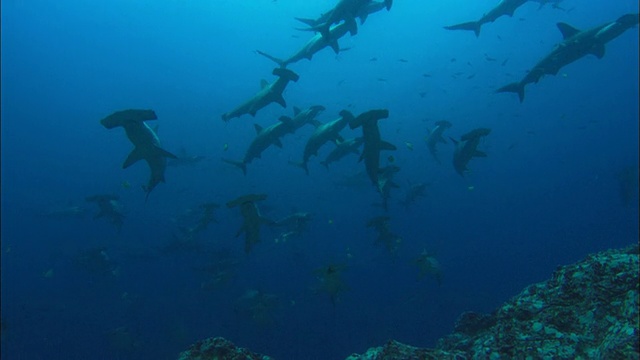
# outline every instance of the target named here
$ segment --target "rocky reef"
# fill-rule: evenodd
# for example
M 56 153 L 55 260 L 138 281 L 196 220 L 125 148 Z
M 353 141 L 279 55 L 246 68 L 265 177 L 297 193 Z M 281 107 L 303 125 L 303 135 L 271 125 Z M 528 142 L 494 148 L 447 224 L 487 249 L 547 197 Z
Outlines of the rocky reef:
M 611 250 L 587 256 L 585 260 L 572 265 L 558 267 L 549 280 L 529 286 L 491 314 L 468 312 L 462 314 L 456 322 L 454 332 L 438 341 L 437 346 L 432 349 L 418 348 L 391 341 L 383 346 L 370 349 L 363 354 L 352 354 L 347 360 L 441 359 L 445 360 L 486 359 L 640 359 L 639 326 L 639 249 L 637 244 L 620 250 Z M 238 357 L 205 357 L 202 349 L 195 358 L 184 353 L 179 359 L 234 359 Z M 229 354 L 233 354 L 235 346 L 216 337 L 220 344 L 230 344 Z M 245 359 L 269 359 L 259 355 Z M 203 348 L 202 342 L 191 347 Z
M 238 347 L 226 339 L 219 337 L 215 337 L 196 342 L 187 350 L 181 353 L 178 360 L 272 360 L 272 357 L 254 353 L 244 348 Z

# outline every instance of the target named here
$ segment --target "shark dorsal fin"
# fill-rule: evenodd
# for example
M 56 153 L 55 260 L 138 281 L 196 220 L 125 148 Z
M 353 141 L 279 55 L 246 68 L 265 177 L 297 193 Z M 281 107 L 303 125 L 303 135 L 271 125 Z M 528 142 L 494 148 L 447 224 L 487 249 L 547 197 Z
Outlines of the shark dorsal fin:
M 263 128 L 258 124 L 254 124 L 254 128 L 255 128 L 257 134 L 260 134 L 262 132 Z
M 294 116 L 296 116 L 302 111 L 299 108 L 294 106 L 293 108 Z
M 267 80 L 263 79 L 261 79 L 260 84 L 261 89 L 267 88 L 265 87 L 269 86 L 269 84 Z
M 580 30 L 575 28 L 568 24 L 561 22 L 557 23 L 558 28 L 561 32 L 565 40 L 575 35 L 580 32 Z

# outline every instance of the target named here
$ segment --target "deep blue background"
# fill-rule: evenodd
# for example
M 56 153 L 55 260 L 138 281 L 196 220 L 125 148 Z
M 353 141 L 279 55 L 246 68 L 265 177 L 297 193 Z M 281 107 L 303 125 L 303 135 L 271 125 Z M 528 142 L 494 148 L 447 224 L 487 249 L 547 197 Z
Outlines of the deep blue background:
M 523 105 L 514 94 L 493 94 L 494 89 L 518 79 L 562 38 L 554 23 L 562 21 L 586 29 L 638 10 L 636 1 L 563 1 L 564 11 L 527 2 L 514 15 L 483 26 L 479 39 L 470 32 L 445 30 L 441 27 L 477 18 L 496 2 L 396 0 L 392 10 L 371 15 L 357 36 L 343 38 L 340 45 L 351 49 L 336 56 L 330 49 L 290 66 L 301 78 L 286 89 L 287 110 L 272 104 L 253 117 L 244 116 L 224 124 L 219 116 L 258 91 L 260 79 L 272 80 L 273 63 L 254 53 L 257 48 L 283 58 L 299 48 L 310 34 L 296 31 L 294 16 L 312 17 L 331 7 L 334 1 L 256 0 L 135 1 L 2 0 L 2 357 L 27 359 L 112 358 L 173 358 L 195 340 L 221 335 L 240 345 L 279 358 L 340 359 L 392 338 L 419 346 L 433 346 L 436 339 L 450 332 L 457 316 L 465 310 L 489 312 L 530 283 L 547 279 L 558 265 L 574 262 L 595 251 L 624 246 L 638 240 L 638 206 L 622 207 L 616 174 L 626 167 L 638 165 L 638 30 L 634 28 L 608 44 L 605 58 L 587 57 L 528 87 Z M 383 138 L 399 146 L 394 160 L 402 169 L 396 180 L 403 188 L 392 193 L 391 228 L 404 239 L 396 256 L 387 253 L 364 223 L 383 211 L 370 205 L 380 199 L 367 180 L 358 188 L 337 187 L 334 182 L 364 169 L 354 156 L 326 170 L 317 164 L 330 150 L 329 144 L 310 163 L 310 177 L 287 162 L 300 159 L 310 127 L 284 139 L 284 149 L 269 149 L 248 167 L 248 176 L 218 160 L 222 157 L 241 158 L 254 134 L 253 123 L 269 126 L 281 115 L 291 115 L 293 106 L 306 107 L 317 103 L 328 108 L 319 118 L 329 122 L 345 107 L 357 114 L 373 108 L 389 108 L 391 117 L 379 123 Z M 193 269 L 210 254 L 157 256 L 156 248 L 168 242 L 177 226 L 171 219 L 203 201 L 225 202 L 252 191 L 269 194 L 265 214 L 276 219 L 296 210 L 314 212 L 315 218 L 304 238 L 282 245 L 271 241 L 278 234 L 266 229 L 253 253 L 244 255 L 242 240 L 233 238 L 241 220 L 237 209 L 220 208 L 215 223 L 200 236 L 212 250 L 227 249 L 239 263 L 234 279 L 221 290 L 207 292 L 199 288 L 206 275 Z M 183 145 L 190 153 L 207 155 L 210 159 L 192 168 L 171 168 L 145 205 L 141 185 L 147 182 L 148 168 L 140 163 L 123 171 L 120 166 L 132 148 L 121 129 L 107 130 L 97 122 L 113 111 L 130 108 L 154 108 L 164 149 L 175 152 Z M 481 146 L 490 156 L 470 162 L 471 173 L 462 179 L 451 167 L 452 144 L 440 146 L 441 166 L 432 159 L 422 138 L 442 118 L 454 124 L 447 134 L 457 137 L 478 126 L 493 129 Z M 121 235 L 107 222 L 91 218 L 54 220 L 42 216 L 47 210 L 73 202 L 95 211 L 83 198 L 107 192 L 119 193 L 127 215 Z M 271 324 L 257 324 L 237 310 L 237 300 L 250 288 L 278 295 L 279 304 Z M 72 258 L 78 251 L 104 245 L 121 268 L 120 277 L 97 277 L 73 266 Z M 332 261 L 348 263 L 344 278 L 349 288 L 333 308 L 327 294 L 313 292 L 317 282 L 313 270 Z M 436 254 L 445 272 L 442 287 L 431 278 L 418 279 L 413 260 L 424 248 Z M 397 204 L 409 182 L 429 182 L 428 194 L 407 211 Z M 137 343 L 134 351 L 119 349 L 107 334 L 125 325 Z M 358 133 L 345 128 L 345 138 Z

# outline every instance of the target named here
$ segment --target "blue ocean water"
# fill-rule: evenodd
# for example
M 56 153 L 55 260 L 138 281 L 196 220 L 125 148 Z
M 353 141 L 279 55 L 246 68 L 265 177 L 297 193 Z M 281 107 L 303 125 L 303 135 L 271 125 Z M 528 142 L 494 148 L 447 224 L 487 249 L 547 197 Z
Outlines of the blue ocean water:
M 633 28 L 607 44 L 605 57 L 587 56 L 528 86 L 523 104 L 515 94 L 495 94 L 495 89 L 521 78 L 563 38 L 555 24 L 562 21 L 584 30 L 639 11 L 636 1 L 562 1 L 559 8 L 528 1 L 510 16 L 484 25 L 478 38 L 471 32 L 446 30 L 442 27 L 478 18 L 497 2 L 396 0 L 390 10 L 371 14 L 355 35 L 341 38 L 339 55 L 328 49 L 288 67 L 301 77 L 285 89 L 286 109 L 276 104 L 225 123 L 219 117 L 259 91 L 261 78 L 272 82 L 274 63 L 254 52 L 260 50 L 283 58 L 297 50 L 313 33 L 294 30 L 304 26 L 293 17 L 313 18 L 332 7 L 336 1 L 253 0 L 242 2 L 230 0 L 154 1 L 2 1 L 2 357 L 9 359 L 171 359 L 198 339 L 222 335 L 238 345 L 282 359 L 339 359 L 392 339 L 418 346 L 433 346 L 438 338 L 451 332 L 457 316 L 464 311 L 490 312 L 527 285 L 548 278 L 558 265 L 574 262 L 593 252 L 638 242 L 638 194 L 621 188 L 637 189 L 638 149 L 638 29 Z M 328 143 L 309 163 L 309 176 L 288 161 L 299 161 L 312 126 L 282 138 L 283 148 L 271 147 L 249 165 L 246 175 L 220 158 L 241 159 L 255 134 L 254 125 L 271 126 L 282 115 L 292 116 L 294 106 L 302 108 L 325 105 L 317 120 L 330 122 L 345 108 L 357 115 L 370 109 L 387 108 L 391 116 L 379 122 L 381 136 L 399 149 L 382 152 L 381 163 L 399 166 L 387 211 L 376 205 L 381 199 L 353 154 L 326 169 L 318 163 L 334 146 Z M 162 148 L 207 157 L 193 166 L 167 167 L 166 178 L 144 201 L 149 168 L 141 162 L 123 170 L 122 164 L 133 147 L 121 128 L 106 130 L 98 121 L 119 109 L 154 109 Z M 242 223 L 240 211 L 223 204 L 249 193 L 265 193 L 269 198 L 257 204 L 266 218 L 278 219 L 300 210 L 314 216 L 302 235 L 283 241 L 279 229 L 262 226 L 260 243 L 245 254 L 243 235 L 235 236 Z M 456 138 L 477 127 L 493 129 L 479 147 L 489 156 L 472 160 L 464 178 L 453 170 L 453 142 L 439 145 L 440 165 L 429 153 L 424 138 L 440 119 L 453 123 L 444 136 Z M 220 203 L 215 222 L 196 235 L 197 250 L 167 247 L 199 218 L 192 211 L 204 202 Z M 95 194 L 117 194 L 126 216 L 121 231 L 102 218 L 93 219 L 98 207 L 84 199 Z M 380 215 L 389 216 L 389 228 L 402 239 L 392 253 L 376 241 L 376 234 L 366 221 Z M 323 288 L 317 269 L 331 264 L 344 265 L 342 289 L 333 299 Z M 441 265 L 442 283 L 429 275 L 420 278 L 415 260 L 426 249 Z M 426 195 L 407 208 L 399 204 L 411 184 L 427 183 Z M 341 134 L 348 139 L 361 133 L 346 127 Z M 78 214 L 60 212 L 76 206 Z

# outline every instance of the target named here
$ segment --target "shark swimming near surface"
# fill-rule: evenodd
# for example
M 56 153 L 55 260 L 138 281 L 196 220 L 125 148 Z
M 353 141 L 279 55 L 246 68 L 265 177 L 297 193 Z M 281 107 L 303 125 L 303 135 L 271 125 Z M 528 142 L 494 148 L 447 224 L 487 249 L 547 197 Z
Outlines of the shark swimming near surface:
M 279 77 L 273 83 L 269 83 L 264 80 L 261 83 L 261 90 L 255 95 L 231 111 L 222 115 L 222 120 L 226 122 L 233 118 L 241 116 L 245 114 L 249 114 L 253 116 L 261 109 L 274 102 L 279 104 L 286 109 L 287 104 L 282 95 L 286 87 L 290 81 L 298 82 L 299 76 L 291 70 L 281 68 L 277 68 L 272 71 L 272 74 Z
M 343 22 L 348 22 L 358 17 L 363 24 L 369 14 L 379 11 L 383 8 L 390 10 L 392 4 L 392 0 L 385 0 L 379 6 L 378 2 L 371 0 L 339 0 L 333 9 L 321 15 L 318 19 L 314 20 L 299 18 L 296 19 L 309 25 L 309 28 L 299 30 L 315 31 L 320 32 L 323 37 L 330 39 L 332 35 L 330 32 L 331 25 Z M 354 36 L 357 32 L 357 27 L 350 33 Z
M 561 68 L 589 54 L 595 55 L 600 60 L 605 54 L 605 44 L 619 36 L 627 30 L 638 25 L 639 21 L 639 16 L 637 13 L 624 15 L 612 22 L 605 23 L 587 30 L 579 30 L 565 23 L 556 23 L 563 36 L 563 41 L 556 45 L 552 51 L 538 62 L 519 82 L 515 82 L 502 87 L 495 91 L 498 93 L 505 92 L 513 92 L 518 94 L 520 102 L 524 102 L 525 92 L 525 85 L 532 83 L 537 83 L 544 75 L 556 75 Z
M 230 201 L 225 205 L 229 208 L 240 207 L 240 211 L 243 218 L 243 224 L 236 234 L 237 238 L 243 231 L 245 234 L 245 252 L 249 253 L 254 245 L 260 242 L 260 226 L 263 224 L 270 224 L 272 222 L 261 215 L 256 203 L 256 202 L 264 200 L 267 198 L 267 194 L 249 194 Z
M 477 149 L 481 139 L 491 133 L 491 129 L 485 128 L 479 128 L 471 131 L 460 138 L 460 141 L 456 141 L 455 139 L 451 138 L 455 145 L 453 164 L 456 172 L 462 176 L 464 176 L 464 172 L 468 171 L 467 165 L 472 158 L 477 157 L 487 157 L 487 154 Z
M 308 124 L 319 126 L 319 122 L 314 118 L 321 112 L 325 110 L 325 106 L 315 105 L 303 110 L 294 106 L 294 114 L 293 118 L 285 116 L 281 116 L 278 122 L 266 128 L 261 127 L 260 125 L 254 124 L 256 132 L 256 136 L 249 145 L 244 157 L 241 161 L 226 159 L 221 159 L 225 162 L 233 165 L 241 169 L 246 176 L 246 165 L 251 162 L 256 158 L 261 158 L 262 152 L 273 145 L 282 148 L 281 138 L 288 134 L 292 134 L 302 127 Z
M 124 170 L 140 160 L 145 160 L 149 166 L 151 174 L 148 184 L 142 188 L 146 193 L 146 200 L 154 188 L 161 182 L 165 182 L 164 174 L 167 164 L 167 158 L 177 158 L 176 156 L 160 147 L 161 145 L 157 133 L 150 128 L 145 122 L 149 120 L 156 120 L 157 116 L 153 110 L 145 110 L 131 109 L 116 112 L 99 121 L 106 129 L 112 129 L 116 127 L 123 127 L 127 136 L 134 146 L 134 148 L 128 156 L 122 166 Z
M 359 8 L 357 12 L 355 17 L 359 18 L 360 24 L 364 24 L 370 14 L 380 11 L 384 9 L 390 10 L 393 4 L 393 0 L 384 0 L 382 1 L 370 1 L 365 5 Z M 316 19 L 312 19 L 296 17 L 295 19 L 309 26 L 309 29 L 300 29 L 303 30 L 312 30 L 316 27 L 325 23 L 329 20 L 329 16 L 331 15 L 331 11 L 321 14 L 321 16 Z M 356 34 L 352 32 L 352 36 Z
M 446 144 L 446 141 L 442 135 L 444 131 L 453 125 L 449 122 L 444 120 L 442 121 L 438 121 L 435 123 L 436 125 L 433 130 L 427 130 L 428 134 L 425 139 L 428 148 L 434 159 L 439 163 L 441 163 L 437 155 L 437 144 L 442 143 Z
M 307 174 L 309 174 L 308 167 L 308 160 L 313 155 L 317 156 L 317 152 L 323 145 L 329 141 L 339 141 L 343 140 L 339 133 L 349 123 L 355 119 L 351 112 L 347 110 L 343 110 L 339 113 L 340 117 L 328 123 L 319 125 L 308 140 L 305 146 L 303 156 L 303 160 L 301 163 L 291 162 L 291 164 L 298 166 L 304 169 Z
M 322 36 L 322 34 L 316 34 L 299 50 L 288 58 L 286 59 L 281 59 L 268 54 L 257 49 L 257 53 L 277 63 L 280 67 L 285 68 L 290 64 L 305 59 L 312 60 L 313 55 L 327 47 L 331 47 L 337 55 L 340 51 L 340 47 L 337 40 L 341 38 L 348 32 L 355 33 L 357 26 L 354 19 L 349 20 L 331 27 L 329 31 L 330 35 L 329 37 Z
M 483 24 L 492 22 L 504 15 L 512 17 L 515 10 L 529 0 L 500 0 L 498 4 L 488 12 L 484 14 L 481 18 L 476 21 L 472 21 L 445 27 L 444 28 L 448 30 L 473 30 L 477 38 L 480 34 L 480 30 Z

